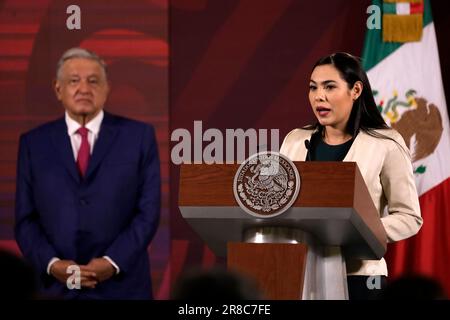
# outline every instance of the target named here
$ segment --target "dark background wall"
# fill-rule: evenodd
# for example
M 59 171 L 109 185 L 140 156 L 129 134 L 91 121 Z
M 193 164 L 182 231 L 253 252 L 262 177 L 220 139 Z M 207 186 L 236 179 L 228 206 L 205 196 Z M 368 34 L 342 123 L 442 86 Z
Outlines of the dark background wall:
M 431 0 L 431 4 L 432 8 L 437 40 L 438 44 L 441 67 L 442 76 L 444 87 L 447 104 L 447 109 L 450 110 L 450 3 L 447 1 Z

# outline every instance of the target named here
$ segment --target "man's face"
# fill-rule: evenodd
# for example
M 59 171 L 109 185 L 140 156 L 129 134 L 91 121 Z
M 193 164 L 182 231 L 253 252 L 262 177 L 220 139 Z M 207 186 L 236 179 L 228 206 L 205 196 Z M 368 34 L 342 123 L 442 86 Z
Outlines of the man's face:
M 79 58 L 74 58 L 66 61 L 62 66 L 60 76 L 55 83 L 55 90 L 58 100 L 61 101 L 64 107 L 72 118 L 77 119 L 81 117 L 91 120 L 103 107 L 108 96 L 109 88 L 105 74 L 99 63 L 91 59 Z

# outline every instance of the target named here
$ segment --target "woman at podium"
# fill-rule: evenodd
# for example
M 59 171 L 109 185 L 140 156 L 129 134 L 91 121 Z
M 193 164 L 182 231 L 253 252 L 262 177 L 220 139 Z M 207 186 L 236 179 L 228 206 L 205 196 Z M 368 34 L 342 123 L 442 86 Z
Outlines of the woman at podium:
M 410 154 L 401 135 L 386 124 L 376 105 L 368 78 L 357 58 L 347 53 L 335 53 L 318 60 L 312 70 L 309 87 L 309 101 L 317 122 L 304 128 L 292 130 L 285 138 L 280 151 L 293 161 L 347 161 L 356 162 L 378 211 L 389 242 L 395 242 L 415 235 L 422 225 L 422 221 Z M 380 292 L 367 286 L 369 277 L 380 276 L 382 289 L 386 285 L 387 267 L 385 260 L 354 260 L 346 259 L 347 281 L 350 299 L 372 299 Z

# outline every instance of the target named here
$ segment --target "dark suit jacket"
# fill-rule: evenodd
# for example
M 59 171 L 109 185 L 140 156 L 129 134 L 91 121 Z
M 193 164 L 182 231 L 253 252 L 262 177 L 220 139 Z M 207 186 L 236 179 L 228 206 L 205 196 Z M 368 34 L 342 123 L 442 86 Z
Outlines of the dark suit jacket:
M 40 276 L 43 293 L 47 295 L 86 299 L 142 299 L 151 298 L 150 270 L 147 248 L 157 228 L 160 214 L 160 171 L 157 144 L 153 128 L 146 124 L 105 113 L 98 138 L 94 147 L 85 178 L 81 179 L 77 171 L 69 136 L 64 118 L 51 122 L 22 135 L 20 139 L 18 162 L 16 201 L 16 239 L 25 257 L 33 264 Z M 46 274 L 46 269 L 51 258 L 71 259 L 80 264 L 87 264 L 92 258 L 108 256 L 120 267 L 120 273 L 105 282 L 99 283 L 95 289 L 71 290 Z

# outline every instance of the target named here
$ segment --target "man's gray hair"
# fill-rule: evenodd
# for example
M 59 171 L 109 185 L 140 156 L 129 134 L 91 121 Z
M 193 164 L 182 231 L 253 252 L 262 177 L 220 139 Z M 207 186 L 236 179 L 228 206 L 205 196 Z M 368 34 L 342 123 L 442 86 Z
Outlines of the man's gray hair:
M 76 47 L 69 49 L 63 53 L 57 64 L 57 70 L 56 75 L 57 79 L 60 79 L 61 75 L 62 69 L 63 64 L 68 60 L 76 58 L 80 58 L 89 59 L 97 62 L 102 68 L 106 77 L 107 74 L 106 69 L 106 64 L 103 59 L 102 59 L 95 53 L 91 51 L 82 48 Z

